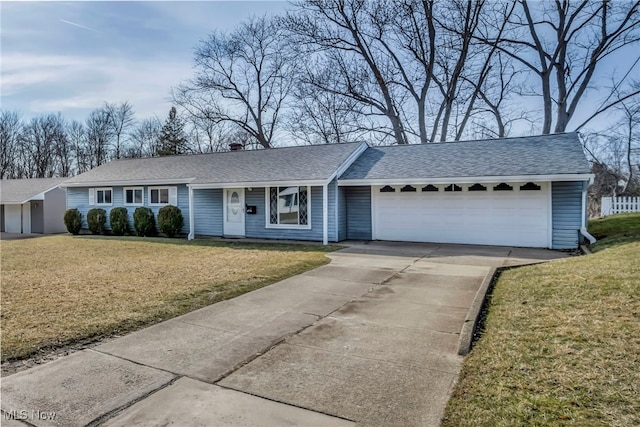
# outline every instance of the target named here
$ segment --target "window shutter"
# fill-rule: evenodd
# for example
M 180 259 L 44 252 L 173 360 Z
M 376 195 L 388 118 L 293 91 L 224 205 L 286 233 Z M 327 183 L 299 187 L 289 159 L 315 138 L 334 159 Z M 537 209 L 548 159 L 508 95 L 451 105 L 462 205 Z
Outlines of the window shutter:
M 178 196 L 177 187 L 169 187 L 169 203 L 170 205 L 177 206 L 178 204 Z
M 89 205 L 95 205 L 95 190 L 94 188 L 90 188 L 89 191 Z

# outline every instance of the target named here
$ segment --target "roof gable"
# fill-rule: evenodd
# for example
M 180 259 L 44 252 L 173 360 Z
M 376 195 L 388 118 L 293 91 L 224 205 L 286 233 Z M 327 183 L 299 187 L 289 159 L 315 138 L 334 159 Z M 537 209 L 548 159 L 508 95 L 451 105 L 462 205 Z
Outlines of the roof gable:
M 47 192 L 59 186 L 66 178 L 33 178 L 31 179 L 16 179 L 0 180 L 0 202 L 3 204 L 19 204 L 24 203 L 44 192 Z
M 267 182 L 314 181 L 325 181 L 333 176 L 339 168 L 366 144 L 362 143 L 345 143 L 309 146 L 287 147 L 264 150 L 236 151 L 219 153 L 118 160 L 106 164 L 68 180 L 64 185 L 71 186 L 93 185 L 108 182 L 129 183 L 190 183 L 196 185 L 221 185 L 229 183 L 247 184 Z
M 577 174 L 590 174 L 590 168 L 583 151 L 578 135 L 573 133 L 540 136 L 457 142 L 381 147 L 370 147 L 354 162 L 339 179 L 344 180 L 426 179 L 472 177 Z

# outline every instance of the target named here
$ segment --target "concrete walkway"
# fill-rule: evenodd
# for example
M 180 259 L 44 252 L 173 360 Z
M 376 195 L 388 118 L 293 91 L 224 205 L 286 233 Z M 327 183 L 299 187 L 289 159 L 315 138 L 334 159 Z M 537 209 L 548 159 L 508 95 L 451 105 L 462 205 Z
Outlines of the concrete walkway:
M 20 420 L 39 426 L 132 425 L 152 426 L 161 425 L 200 426 L 366 425 L 437 426 L 463 360 L 456 354 L 460 330 L 480 283 L 493 267 L 537 262 L 565 255 L 554 251 L 458 245 L 372 243 L 354 245 L 329 255 L 333 263 L 228 301 L 219 303 L 77 353 L 2 379 L 2 425 L 24 425 Z

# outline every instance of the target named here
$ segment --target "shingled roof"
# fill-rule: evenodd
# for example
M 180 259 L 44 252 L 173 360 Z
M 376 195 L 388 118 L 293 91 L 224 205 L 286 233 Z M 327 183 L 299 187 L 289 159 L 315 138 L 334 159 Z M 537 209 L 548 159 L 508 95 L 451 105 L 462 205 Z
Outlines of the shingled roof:
M 219 153 L 119 160 L 113 161 L 70 179 L 64 183 L 69 186 L 92 185 L 108 182 L 115 183 L 141 183 L 162 181 L 176 183 L 209 184 L 239 183 L 246 184 L 265 182 L 314 181 L 328 180 L 336 171 L 364 143 L 345 143 L 324 145 L 288 147 L 264 150 L 238 151 Z
M 487 177 L 541 175 L 590 174 L 590 169 L 577 133 L 565 133 L 539 136 L 457 142 L 381 147 L 369 147 L 347 170 L 341 177 L 340 181 L 359 180 L 426 179 L 476 177 Z
M 61 184 L 67 178 L 34 178 L 32 179 L 16 179 L 0 180 L 0 203 L 5 204 L 21 204 L 28 201 L 42 193 L 50 190 Z

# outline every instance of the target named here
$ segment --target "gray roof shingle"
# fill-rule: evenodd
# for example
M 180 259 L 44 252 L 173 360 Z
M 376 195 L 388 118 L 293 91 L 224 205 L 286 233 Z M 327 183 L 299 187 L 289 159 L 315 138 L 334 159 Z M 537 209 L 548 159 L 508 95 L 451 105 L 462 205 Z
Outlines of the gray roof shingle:
M 566 133 L 540 136 L 416 145 L 381 147 L 370 147 L 350 166 L 340 179 L 347 180 L 422 179 L 452 178 L 461 177 L 541 175 L 574 174 L 590 174 L 590 169 L 577 133 Z
M 104 182 L 140 182 L 160 180 L 201 184 L 243 183 L 326 180 L 352 155 L 361 144 L 357 143 L 288 147 L 264 150 L 239 151 L 219 153 L 119 160 L 113 161 L 70 179 L 65 184 L 77 185 Z
M 5 204 L 18 204 L 23 203 L 31 199 L 41 193 L 56 187 L 66 180 L 66 178 L 35 178 L 31 179 L 16 179 L 0 180 L 0 203 Z

